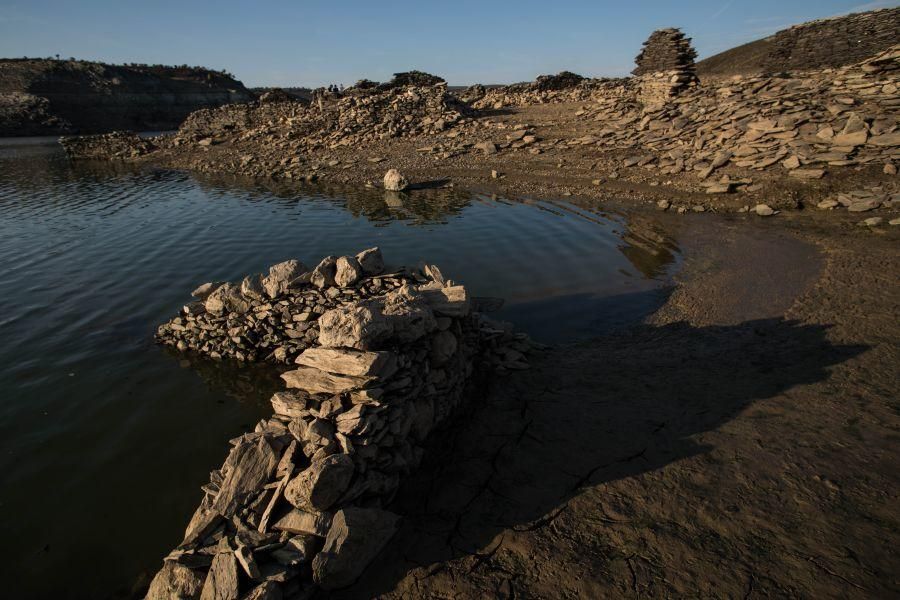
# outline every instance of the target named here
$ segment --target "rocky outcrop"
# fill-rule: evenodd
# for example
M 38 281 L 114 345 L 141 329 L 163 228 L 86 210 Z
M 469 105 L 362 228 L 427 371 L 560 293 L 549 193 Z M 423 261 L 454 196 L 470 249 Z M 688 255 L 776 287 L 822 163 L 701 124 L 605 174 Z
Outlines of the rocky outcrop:
M 287 389 L 272 396 L 273 417 L 260 422 L 253 431 L 231 441 L 233 447 L 221 469 L 214 471 L 182 543 L 167 556 L 151 590 L 176 590 L 187 599 L 201 597 L 236 597 L 245 591 L 289 595 L 344 587 L 354 582 L 393 534 L 399 517 L 386 510 L 403 477 L 417 467 L 424 453 L 423 445 L 433 430 L 454 415 L 488 371 L 528 368 L 525 356 L 533 347 L 528 339 L 475 313 L 465 287 L 446 281 L 436 267 L 382 274 L 380 253 L 373 248 L 354 257 L 325 258 L 315 269 L 274 267 L 269 273 L 281 273 L 288 286 L 267 299 L 250 287 L 208 283 L 197 291 L 208 304 L 223 287 L 235 301 L 207 306 L 207 319 L 178 317 L 160 328 L 160 340 L 214 356 L 233 355 L 216 343 L 200 344 L 198 338 L 228 339 L 246 358 L 264 358 L 281 336 L 268 337 L 294 323 L 311 323 L 301 342 L 281 352 L 281 362 L 295 366 L 282 374 Z M 355 262 L 360 265 L 358 277 L 338 287 L 340 264 Z M 311 293 L 335 300 L 309 307 L 304 299 Z M 267 336 L 249 335 L 247 323 L 262 323 Z M 331 276 L 313 278 L 316 271 L 331 271 Z M 271 319 L 274 306 L 280 315 Z M 199 308 L 195 303 L 185 315 Z
M 253 100 L 253 95 L 239 82 L 225 74 L 199 68 L 136 65 L 130 66 L 77 61 L 33 59 L 1 59 L 0 64 L 0 136 L 105 132 L 121 129 L 138 130 L 155 130 L 174 129 L 192 112 L 200 108 Z
M 860 62 L 895 45 L 900 37 L 900 7 L 853 14 L 803 23 L 778 32 L 767 38 L 746 44 L 705 59 L 697 64 L 697 70 L 701 77 L 767 73 L 841 67 Z

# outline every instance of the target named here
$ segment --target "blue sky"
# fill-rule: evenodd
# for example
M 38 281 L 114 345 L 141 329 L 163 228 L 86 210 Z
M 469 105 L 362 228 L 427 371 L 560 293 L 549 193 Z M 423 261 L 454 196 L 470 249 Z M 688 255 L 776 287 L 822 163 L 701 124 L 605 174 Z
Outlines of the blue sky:
M 452 84 L 517 82 L 566 69 L 590 76 L 622 76 L 633 68 L 633 60 L 646 36 L 654 29 L 678 25 L 692 38 L 701 58 L 806 20 L 899 5 L 900 1 L 828 0 L 616 0 L 414 1 L 366 0 L 297 1 L 115 0 L 0 0 L 0 57 L 60 55 L 102 61 L 201 65 L 231 71 L 248 86 L 350 84 L 361 78 L 385 80 L 395 71 L 418 69 L 441 75 Z

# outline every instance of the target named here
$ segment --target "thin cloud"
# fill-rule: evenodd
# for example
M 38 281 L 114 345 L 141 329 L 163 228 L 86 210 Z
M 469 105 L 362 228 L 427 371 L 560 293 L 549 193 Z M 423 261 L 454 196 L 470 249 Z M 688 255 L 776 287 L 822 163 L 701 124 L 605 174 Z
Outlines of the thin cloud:
M 709 21 L 714 21 L 730 8 L 734 0 L 728 0 L 710 17 Z

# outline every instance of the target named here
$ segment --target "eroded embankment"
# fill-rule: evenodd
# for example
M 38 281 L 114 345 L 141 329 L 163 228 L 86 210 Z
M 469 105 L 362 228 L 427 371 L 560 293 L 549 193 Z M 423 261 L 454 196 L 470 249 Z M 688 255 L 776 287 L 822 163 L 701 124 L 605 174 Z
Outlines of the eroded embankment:
M 214 472 L 180 545 L 169 554 L 150 586 L 148 598 L 273 598 L 302 596 L 320 588 L 331 590 L 352 584 L 395 532 L 398 516 L 386 510 L 401 482 L 423 460 L 423 445 L 433 430 L 447 421 L 490 373 L 529 368 L 524 355 L 535 348 L 528 338 L 475 312 L 465 287 L 445 280 L 436 266 L 385 273 L 380 251 L 376 247 L 353 257 L 327 257 L 311 270 L 295 259 L 273 266 L 267 275 L 250 275 L 240 283 L 208 283 L 193 292 L 200 299 L 185 306 L 181 314 L 159 328 L 158 339 L 181 350 L 243 361 L 265 360 L 297 367 L 282 374 L 288 389 L 272 396 L 274 415 L 232 442 L 233 447 L 222 467 Z

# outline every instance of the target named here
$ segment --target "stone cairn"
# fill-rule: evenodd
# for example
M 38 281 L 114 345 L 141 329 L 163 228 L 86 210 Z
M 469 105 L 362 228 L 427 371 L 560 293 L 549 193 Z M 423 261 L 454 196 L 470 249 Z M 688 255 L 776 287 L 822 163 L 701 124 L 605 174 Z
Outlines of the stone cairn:
M 696 85 L 695 61 L 697 54 L 688 38 L 677 28 L 668 28 L 654 31 L 645 43 L 641 51 L 636 58 L 637 67 L 631 72 L 640 79 L 639 99 L 646 106 L 658 106 L 662 105 L 688 87 Z
M 182 543 L 167 556 L 146 598 L 307 598 L 318 589 L 332 590 L 352 584 L 392 536 L 400 517 L 385 510 L 405 476 L 420 463 L 428 435 L 453 414 L 488 370 L 528 369 L 525 354 L 534 347 L 524 334 L 517 334 L 473 311 L 466 288 L 446 280 L 435 266 L 384 274 L 380 250 L 371 248 L 354 257 L 327 258 L 311 271 L 295 260 L 274 265 L 266 276 L 250 276 L 240 284 L 207 284 L 194 293 L 206 299 L 188 305 L 180 316 L 159 328 L 159 341 L 214 356 L 270 358 L 297 366 L 281 375 L 288 387 L 271 398 L 275 415 L 259 423 L 254 430 L 231 441 L 233 447 L 221 468 L 212 472 L 202 500 L 188 526 Z

